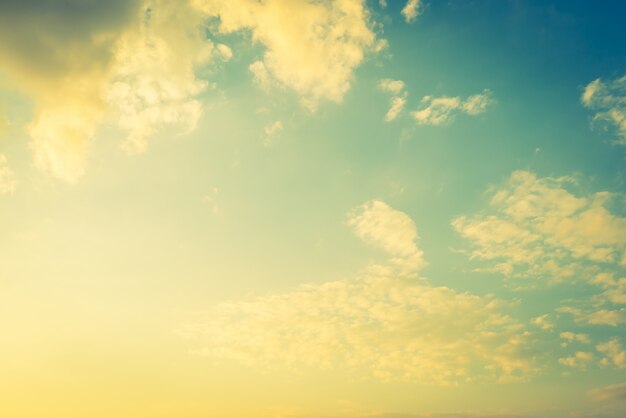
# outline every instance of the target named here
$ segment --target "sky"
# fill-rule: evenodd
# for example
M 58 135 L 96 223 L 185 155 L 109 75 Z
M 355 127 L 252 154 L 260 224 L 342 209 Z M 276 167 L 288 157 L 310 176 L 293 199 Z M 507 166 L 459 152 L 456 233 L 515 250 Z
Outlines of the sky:
M 626 416 L 626 28 L 626 5 L 621 1 L 309 0 L 3 0 L 0 7 L 0 329 L 0 415 L 13 418 L 470 418 L 616 418 Z

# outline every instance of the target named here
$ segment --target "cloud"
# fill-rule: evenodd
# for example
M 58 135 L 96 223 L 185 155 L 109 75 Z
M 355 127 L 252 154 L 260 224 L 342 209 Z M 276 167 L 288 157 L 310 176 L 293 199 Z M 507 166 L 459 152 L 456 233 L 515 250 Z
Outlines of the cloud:
M 90 140 L 93 136 L 97 125 L 101 121 L 104 108 L 102 97 L 108 74 L 113 64 L 115 43 L 118 35 L 133 17 L 138 6 L 137 2 L 117 0 L 105 3 L 78 0 L 71 3 L 42 1 L 13 1 L 3 2 L 0 17 L 0 63 L 5 72 L 21 90 L 32 98 L 34 103 L 34 116 L 27 129 L 32 139 L 30 144 L 36 167 L 66 181 L 75 181 L 84 171 L 84 165 Z
M 357 237 L 384 250 L 393 256 L 392 262 L 402 268 L 403 273 L 411 273 L 420 270 L 425 264 L 423 253 L 417 246 L 418 235 L 416 226 L 412 219 L 405 213 L 392 208 L 384 202 L 379 200 L 372 200 L 352 210 L 348 216 L 348 223 L 353 229 Z
M 17 181 L 14 173 L 7 165 L 7 159 L 4 155 L 0 153 L 0 195 L 9 194 L 13 194 L 17 186 Z
M 380 90 L 388 92 L 396 95 L 402 92 L 405 88 L 405 83 L 401 80 L 395 80 L 386 78 L 388 79 L 383 79 L 379 80 L 378 87 Z
M 539 316 L 532 319 L 531 323 L 536 326 L 540 329 L 546 331 L 552 330 L 554 328 L 554 324 L 548 319 L 549 315 L 548 314 L 544 314 L 544 315 Z
M 76 182 L 85 173 L 92 142 L 101 124 L 112 121 L 127 134 L 122 147 L 131 154 L 145 151 L 151 137 L 172 125 L 184 133 L 194 129 L 204 109 L 200 97 L 212 84 L 197 77 L 196 71 L 231 59 L 234 53 L 227 45 L 213 43 L 207 39 L 206 21 L 219 16 L 221 34 L 248 30 L 254 41 L 266 46 L 263 58 L 249 66 L 256 80 L 268 88 L 275 84 L 291 88 L 301 95 L 303 104 L 313 110 L 321 100 L 340 102 L 351 85 L 354 70 L 369 52 L 377 52 L 383 45 L 372 32 L 367 7 L 359 0 L 324 1 L 320 2 L 275 0 L 261 3 L 247 0 L 231 1 L 220 0 L 169 2 L 161 0 L 126 1 L 116 0 L 103 4 L 87 0 L 78 0 L 68 3 L 39 0 L 25 1 L 3 1 L 0 17 L 0 64 L 3 70 L 34 103 L 34 116 L 26 128 L 31 138 L 30 146 L 35 165 L 41 170 L 67 182 Z
M 588 364 L 592 361 L 594 357 L 593 353 L 589 352 L 585 352 L 579 351 L 574 354 L 573 356 L 561 358 L 558 359 L 559 364 L 572 368 L 582 369 L 586 368 Z
M 35 165 L 41 170 L 67 182 L 75 182 L 84 174 L 91 144 L 99 125 L 108 118 L 114 118 L 121 129 L 129 133 L 123 147 L 130 153 L 142 152 L 146 148 L 148 139 L 167 124 L 176 124 L 186 130 L 192 130 L 201 112 L 200 102 L 193 98 L 208 85 L 195 79 L 194 65 L 203 63 L 216 56 L 229 59 L 229 49 L 224 46 L 213 47 L 199 29 L 201 17 L 184 2 L 171 3 L 158 0 L 141 2 L 111 1 L 104 6 L 98 2 L 78 0 L 69 4 L 43 1 L 10 2 L 0 19 L 0 38 L 10 38 L 8 42 L 0 42 L 0 60 L 7 72 L 34 101 L 35 115 L 26 129 L 32 139 L 30 145 Z
M 206 39 L 202 27 L 203 18 L 184 2 L 150 1 L 141 16 L 118 42 L 116 53 L 116 64 L 107 93 L 107 101 L 117 120 L 119 127 L 129 134 L 122 147 L 130 154 L 140 153 L 146 150 L 149 139 L 167 125 L 174 125 L 184 132 L 189 132 L 194 129 L 202 112 L 202 104 L 196 97 L 208 88 L 208 83 L 197 79 L 194 73 L 196 67 L 212 61 L 229 60 L 233 52 L 225 45 L 215 45 Z
M 314 111 L 321 99 L 340 103 L 350 86 L 355 68 L 359 66 L 368 52 L 376 52 L 381 46 L 370 26 L 368 10 L 362 0 L 320 1 L 298 0 L 274 0 L 263 2 L 244 0 L 193 0 L 193 4 L 208 16 L 218 16 L 220 20 L 219 32 L 224 33 L 250 31 L 253 40 L 263 45 L 266 49 L 262 59 L 250 69 L 258 80 L 273 80 L 281 85 L 291 88 L 301 95 L 303 105 Z
M 596 348 L 599 352 L 604 354 L 606 356 L 600 360 L 600 364 L 603 366 L 607 366 L 611 365 L 615 366 L 619 368 L 626 368 L 626 353 L 623 349 L 619 341 L 615 337 L 607 342 L 597 345 Z
M 389 122 L 395 120 L 403 110 L 407 101 L 408 93 L 404 92 L 405 84 L 402 80 L 381 79 L 378 84 L 379 89 L 393 94 L 390 104 L 390 107 L 385 117 L 385 121 Z
M 600 78 L 589 83 L 585 88 L 581 97 L 582 104 L 589 109 L 595 112 L 593 120 L 611 125 L 616 128 L 618 138 L 615 143 L 626 145 L 626 74 L 622 77 L 604 82 Z
M 559 335 L 561 339 L 565 340 L 561 345 L 562 347 L 566 347 L 572 343 L 589 344 L 590 340 L 589 335 L 581 333 L 576 333 L 567 331 L 565 332 L 561 332 Z
M 490 296 L 480 296 L 455 291 L 446 287 L 429 285 L 423 280 L 398 277 L 393 269 L 382 269 L 344 280 L 299 286 L 295 290 L 275 295 L 257 297 L 218 305 L 203 319 L 185 327 L 185 334 L 202 342 L 204 346 L 195 352 L 217 360 L 231 360 L 260 368 L 287 367 L 346 368 L 355 373 L 370 375 L 385 381 L 395 380 L 445 384 L 484 380 L 507 381 L 525 379 L 536 371 L 533 356 L 526 352 L 531 336 L 521 324 L 502 312 L 508 305 Z M 421 254 L 415 243 L 417 235 L 413 221 L 405 214 L 390 207 L 385 202 L 371 201 L 357 208 L 349 214 L 349 222 L 358 236 L 398 257 L 410 258 Z
M 515 171 L 503 186 L 492 191 L 488 210 L 473 216 L 460 216 L 453 220 L 452 226 L 472 244 L 471 258 L 491 262 L 491 266 L 484 268 L 512 278 L 539 278 L 549 282 L 588 280 L 596 275 L 592 272 L 618 268 L 626 243 L 626 219 L 611 212 L 607 206 L 618 196 L 607 192 L 573 194 L 566 186 L 576 188 L 576 180 L 570 177 L 550 178 L 539 178 L 529 171 Z
M 614 401 L 626 401 L 626 383 L 620 383 L 601 387 L 592 389 L 588 391 L 588 394 L 591 399 L 597 402 Z
M 401 12 L 404 17 L 406 22 L 409 23 L 414 22 L 419 15 L 421 14 L 422 4 L 421 0 L 408 0 Z
M 442 125 L 452 120 L 455 114 L 459 112 L 474 116 L 484 112 L 488 106 L 493 103 L 492 94 L 489 90 L 485 89 L 482 93 L 471 96 L 464 100 L 459 97 L 449 97 L 445 96 L 441 97 L 424 96 L 421 101 L 421 107 L 411 113 L 418 124 L 425 125 L 433 125 L 435 126 Z

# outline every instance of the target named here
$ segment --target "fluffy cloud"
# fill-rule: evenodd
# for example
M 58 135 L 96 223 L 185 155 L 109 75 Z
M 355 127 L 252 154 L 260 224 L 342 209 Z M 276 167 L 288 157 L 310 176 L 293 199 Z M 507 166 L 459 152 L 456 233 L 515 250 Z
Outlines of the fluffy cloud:
M 71 182 L 77 181 L 84 173 L 92 141 L 100 124 L 111 119 L 128 135 L 122 146 L 129 153 L 144 152 L 151 137 L 169 125 L 175 125 L 179 131 L 188 132 L 194 128 L 202 112 L 202 104 L 199 97 L 211 84 L 196 77 L 196 68 L 232 59 L 233 51 L 226 45 L 213 43 L 207 39 L 205 22 L 210 18 L 219 17 L 221 33 L 250 31 L 253 41 L 265 46 L 264 58 L 249 66 L 254 76 L 265 87 L 275 84 L 291 88 L 301 95 L 303 103 L 313 110 L 322 99 L 340 102 L 350 86 L 354 71 L 368 52 L 379 50 L 382 46 L 371 29 L 366 5 L 360 0 L 323 1 L 298 1 L 274 0 L 260 3 L 256 1 L 195 0 L 171 2 L 161 0 L 111 1 L 106 4 L 85 0 L 63 3 L 40 0 L 22 1 L 10 0 L 2 3 L 0 17 L 0 63 L 3 69 L 34 102 L 34 116 L 27 129 L 32 139 L 30 145 L 36 167 L 56 177 Z
M 554 328 L 554 324 L 549 319 L 549 314 L 545 314 L 540 316 L 536 317 L 531 320 L 531 323 L 536 326 L 540 329 L 546 331 L 552 330 Z
M 381 44 L 376 42 L 376 37 L 370 27 L 368 10 L 361 0 L 318 1 L 302 0 L 273 0 L 262 2 L 251 0 L 226 1 L 222 0 L 193 0 L 194 4 L 208 16 L 219 16 L 221 33 L 230 33 L 249 29 L 254 41 L 262 44 L 266 49 L 263 59 L 254 64 L 251 70 L 259 80 L 273 80 L 294 90 L 302 96 L 302 103 L 313 111 L 322 99 L 340 102 L 350 86 L 354 69 L 361 63 L 368 52 L 377 50 Z
M 566 347 L 572 343 L 589 344 L 591 340 L 587 334 L 570 332 L 569 331 L 559 333 L 560 338 L 564 340 L 561 344 L 562 347 Z
M 422 4 L 421 0 L 408 0 L 406 4 L 401 11 L 402 15 L 403 15 L 407 23 L 410 23 L 416 20 L 416 19 L 421 13 Z
M 588 364 L 592 361 L 594 357 L 593 353 L 589 352 L 584 352 L 580 351 L 569 357 L 559 358 L 558 360 L 559 364 L 572 368 L 577 368 L 582 369 L 586 368 Z
M 442 125 L 452 120 L 455 114 L 461 112 L 473 116 L 483 113 L 486 109 L 493 101 L 491 92 L 486 89 L 482 93 L 471 96 L 464 100 L 457 96 L 453 97 L 440 97 L 424 96 L 421 101 L 421 106 L 415 111 L 411 113 L 418 124 L 425 125 Z
M 380 90 L 392 93 L 392 96 L 389 109 L 385 117 L 385 121 L 389 122 L 395 120 L 403 110 L 407 101 L 408 93 L 404 91 L 405 87 L 404 81 L 399 80 L 383 79 L 378 82 L 378 87 Z
M 580 100 L 584 106 L 595 112 L 593 119 L 600 122 L 607 123 L 614 126 L 617 130 L 618 138 L 616 142 L 626 146 L 626 74 L 620 78 L 604 82 L 600 79 L 596 79 L 586 86 Z
M 349 213 L 348 223 L 353 229 L 357 237 L 384 250 L 393 256 L 392 263 L 400 267 L 402 273 L 406 274 L 418 271 L 424 266 L 423 253 L 417 246 L 418 235 L 416 226 L 412 219 L 405 213 L 392 208 L 384 202 L 377 200 L 372 200 L 360 206 Z
M 526 351 L 531 336 L 521 325 L 502 312 L 506 305 L 490 296 L 478 296 L 428 284 L 421 280 L 403 278 L 394 274 L 394 269 L 379 269 L 374 273 L 339 281 L 305 285 L 286 293 L 221 304 L 209 313 L 206 319 L 186 327 L 187 334 L 204 342 L 204 347 L 196 352 L 212 358 L 233 360 L 256 367 L 273 367 L 279 364 L 295 367 L 342 367 L 372 375 L 383 380 L 403 380 L 443 384 L 485 379 L 503 381 L 524 379 L 535 371 L 534 360 Z M 359 237 L 384 249 L 396 257 L 410 258 L 422 255 L 415 243 L 417 235 L 413 221 L 406 215 L 379 201 L 371 201 L 349 213 L 349 223 Z
M 228 60 L 233 52 L 225 45 L 215 45 L 206 39 L 201 27 L 202 19 L 198 13 L 183 2 L 152 1 L 147 3 L 141 19 L 118 41 L 116 53 L 116 66 L 108 89 L 107 100 L 122 129 L 129 133 L 123 145 L 125 150 L 131 154 L 145 151 L 149 138 L 167 125 L 176 125 L 185 132 L 193 131 L 201 114 L 202 106 L 196 96 L 208 87 L 208 82 L 197 80 L 194 74 L 195 67 L 213 60 Z
M 568 190 L 566 186 L 576 187 L 574 179 L 569 177 L 553 178 L 539 178 L 529 171 L 518 171 L 513 173 L 508 181 L 498 190 L 493 191 L 488 210 L 476 216 L 461 216 L 453 220 L 452 225 L 461 235 L 472 243 L 471 258 L 490 261 L 492 265 L 487 270 L 498 272 L 510 277 L 533 277 L 553 281 L 584 279 L 591 282 L 594 271 L 619 267 L 626 243 L 626 218 L 614 214 L 606 207 L 616 197 L 606 192 L 577 195 Z
M 607 342 L 597 345 L 596 349 L 605 356 L 599 363 L 603 366 L 607 366 L 612 365 L 619 368 L 626 368 L 626 353 L 623 349 L 619 341 L 615 337 Z
M 15 175 L 11 169 L 7 165 L 7 158 L 2 154 L 0 154 L 0 195 L 7 194 L 12 194 L 15 190 L 17 185 L 17 181 Z
M 70 4 L 65 2 L 51 2 L 42 0 L 16 1 L 2 2 L 0 17 L 0 63 L 3 69 L 34 102 L 34 117 L 27 130 L 32 139 L 30 146 L 37 167 L 67 181 L 75 181 L 83 172 L 90 138 L 94 135 L 97 124 L 101 121 L 104 105 L 102 98 L 108 73 L 113 65 L 115 44 L 118 35 L 133 17 L 138 6 L 137 2 L 116 0 L 105 3 L 78 0 Z

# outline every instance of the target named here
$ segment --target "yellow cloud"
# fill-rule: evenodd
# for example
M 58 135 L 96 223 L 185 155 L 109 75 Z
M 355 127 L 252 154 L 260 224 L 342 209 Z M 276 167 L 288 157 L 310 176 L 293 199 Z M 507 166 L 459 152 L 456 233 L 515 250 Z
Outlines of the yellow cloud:
M 314 111 L 321 100 L 340 102 L 350 86 L 354 69 L 361 63 L 368 52 L 375 52 L 379 46 L 370 27 L 368 10 L 361 0 L 314 1 L 304 0 L 272 0 L 261 2 L 250 0 L 193 0 L 193 4 L 209 16 L 220 16 L 220 32 L 227 33 L 250 29 L 253 39 L 267 48 L 262 60 L 253 64 L 250 68 L 261 85 L 268 87 L 270 79 L 294 90 L 302 96 L 302 104 Z
M 525 379 L 536 370 L 532 356 L 525 353 L 531 336 L 521 325 L 502 312 L 506 305 L 490 296 L 479 296 L 427 284 L 424 280 L 403 278 L 392 268 L 344 280 L 305 285 L 286 293 L 221 304 L 209 312 L 205 319 L 185 327 L 186 335 L 204 342 L 204 348 L 194 351 L 214 359 L 233 360 L 258 368 L 269 368 L 279 365 L 294 367 L 346 368 L 372 375 L 383 380 L 402 380 L 428 383 L 449 384 L 485 379 L 503 381 Z M 372 201 L 352 211 L 348 221 L 358 236 L 386 250 L 394 257 L 410 259 L 422 253 L 415 245 L 417 235 L 413 221 L 405 214 L 379 201 Z

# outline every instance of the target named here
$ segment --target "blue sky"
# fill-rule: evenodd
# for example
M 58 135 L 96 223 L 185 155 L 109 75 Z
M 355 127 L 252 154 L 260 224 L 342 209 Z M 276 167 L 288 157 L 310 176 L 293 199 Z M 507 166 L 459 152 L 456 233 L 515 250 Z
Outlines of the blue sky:
M 626 34 L 622 22 L 626 7 L 620 2 L 457 1 L 253 0 L 118 1 L 104 2 L 6 1 L 0 8 L 0 321 L 5 331 L 0 340 L 3 400 L 0 412 L 11 417 L 64 416 L 342 418 L 423 416 L 620 417 L 626 410 L 626 172 Z

